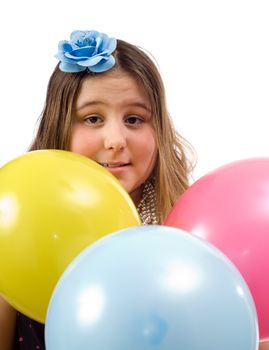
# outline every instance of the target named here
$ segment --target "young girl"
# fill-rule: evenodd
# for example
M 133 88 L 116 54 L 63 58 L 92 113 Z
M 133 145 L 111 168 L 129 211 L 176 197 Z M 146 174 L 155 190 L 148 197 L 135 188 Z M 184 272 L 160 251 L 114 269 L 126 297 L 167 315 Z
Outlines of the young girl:
M 124 41 L 111 38 L 104 34 L 93 31 L 76 31 L 71 34 L 71 40 L 60 42 L 57 57 L 59 61 L 49 81 L 45 105 L 37 133 L 30 150 L 45 149 L 62 149 L 81 154 L 99 163 L 118 178 L 135 203 L 144 224 L 161 224 L 176 200 L 187 189 L 189 175 L 192 167 L 187 152 L 192 150 L 188 144 L 174 129 L 166 106 L 164 86 L 160 75 L 153 61 L 139 48 Z M 10 350 L 15 339 L 15 348 L 29 350 L 44 349 L 43 326 L 12 309 L 4 300 L 0 300 L 0 350 Z

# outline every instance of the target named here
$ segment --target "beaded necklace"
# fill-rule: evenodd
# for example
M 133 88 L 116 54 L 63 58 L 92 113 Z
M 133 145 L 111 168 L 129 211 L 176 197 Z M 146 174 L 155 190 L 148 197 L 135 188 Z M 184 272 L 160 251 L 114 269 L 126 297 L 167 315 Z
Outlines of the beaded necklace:
M 152 181 L 149 180 L 145 182 L 142 192 L 142 197 L 137 207 L 137 210 L 143 224 L 144 225 L 153 224 L 157 224 L 159 223 L 159 219 L 157 211 L 157 198 L 154 183 L 156 181 L 152 180 Z

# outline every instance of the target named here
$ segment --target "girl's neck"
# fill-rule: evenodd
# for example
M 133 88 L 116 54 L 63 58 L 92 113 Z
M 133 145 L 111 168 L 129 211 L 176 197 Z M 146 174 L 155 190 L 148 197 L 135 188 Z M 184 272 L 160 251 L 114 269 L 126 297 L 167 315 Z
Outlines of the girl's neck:
M 141 200 L 142 196 L 142 187 L 140 186 L 139 188 L 134 190 L 133 192 L 129 193 L 130 197 L 131 197 L 136 207 L 137 207 Z

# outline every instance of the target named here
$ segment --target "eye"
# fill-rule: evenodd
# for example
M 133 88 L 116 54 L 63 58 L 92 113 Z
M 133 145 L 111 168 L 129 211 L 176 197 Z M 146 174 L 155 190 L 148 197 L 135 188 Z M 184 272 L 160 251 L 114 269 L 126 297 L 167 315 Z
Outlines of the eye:
M 90 116 L 86 118 L 85 117 L 85 122 L 88 124 L 98 124 L 102 123 L 102 118 L 96 115 L 92 115 L 94 116 Z
M 144 119 L 143 121 L 143 118 L 135 115 L 130 115 L 132 116 L 128 116 L 125 120 L 125 123 L 131 125 L 138 125 L 142 123 L 143 123 Z

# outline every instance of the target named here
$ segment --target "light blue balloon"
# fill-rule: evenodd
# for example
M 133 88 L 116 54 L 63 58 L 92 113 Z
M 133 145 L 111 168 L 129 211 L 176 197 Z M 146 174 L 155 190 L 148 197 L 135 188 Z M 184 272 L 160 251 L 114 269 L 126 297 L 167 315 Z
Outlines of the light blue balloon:
M 103 238 L 84 250 L 68 267 L 58 282 L 49 305 L 45 328 L 46 350 L 206 350 L 257 350 L 258 332 L 256 311 L 248 287 L 238 271 L 225 255 L 208 243 L 179 229 L 155 225 L 157 226 L 141 226 L 123 230 Z

